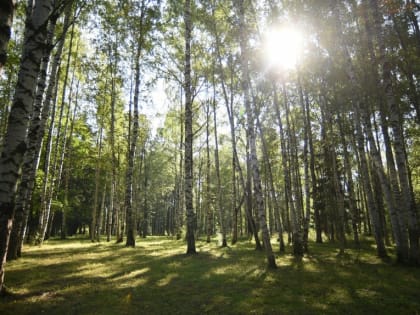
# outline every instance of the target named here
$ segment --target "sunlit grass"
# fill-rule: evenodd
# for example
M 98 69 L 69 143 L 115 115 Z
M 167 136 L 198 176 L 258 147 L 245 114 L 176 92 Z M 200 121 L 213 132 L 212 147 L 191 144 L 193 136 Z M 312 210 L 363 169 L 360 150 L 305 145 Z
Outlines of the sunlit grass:
M 70 239 L 65 241 L 51 240 L 41 247 L 24 247 L 24 257 L 7 264 L 6 282 L 13 295 L 0 300 L 0 314 L 205 314 L 415 314 L 420 311 L 419 291 L 420 285 L 420 269 L 397 266 L 376 257 L 369 240 L 363 243 L 362 250 L 348 248 L 345 255 L 339 256 L 334 244 L 310 244 L 310 253 L 298 261 L 289 254 L 277 255 L 276 261 L 279 268 L 274 271 L 267 271 L 264 252 L 255 251 L 253 242 L 244 240 L 228 248 L 219 248 L 216 238 L 210 245 L 202 240 L 197 241 L 198 255 L 185 256 L 185 243 L 165 237 L 151 237 L 145 240 L 138 239 L 137 248 L 127 248 L 120 244 L 102 242 L 98 244 L 83 239 Z

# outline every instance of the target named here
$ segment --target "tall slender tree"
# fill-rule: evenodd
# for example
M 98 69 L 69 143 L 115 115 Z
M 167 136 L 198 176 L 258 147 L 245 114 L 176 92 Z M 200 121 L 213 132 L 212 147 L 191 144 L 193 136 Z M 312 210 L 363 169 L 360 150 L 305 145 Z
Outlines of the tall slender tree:
M 44 50 L 44 54 L 41 69 L 41 74 L 38 80 L 38 84 L 32 117 L 28 133 L 28 149 L 25 155 L 22 170 L 22 176 L 16 198 L 14 225 L 12 231 L 8 256 L 9 259 L 14 259 L 20 257 L 24 231 L 26 228 L 32 194 L 34 186 L 37 169 L 39 164 L 42 142 L 50 112 L 55 87 L 57 83 L 58 69 L 60 65 L 61 57 L 67 31 L 71 22 L 72 6 L 70 1 L 66 7 L 65 17 L 63 23 L 63 32 L 59 35 L 57 45 L 50 70 L 48 86 L 44 98 L 44 91 L 46 83 L 47 68 L 50 58 L 51 50 L 54 46 L 52 42 L 55 28 L 56 21 L 60 14 L 60 10 L 56 10 L 55 14 L 51 17 L 48 31 L 47 44 Z
M 406 215 L 407 227 L 409 238 L 409 258 L 412 263 L 416 264 L 420 264 L 420 246 L 419 241 L 420 231 L 419 227 L 416 202 L 414 200 L 411 186 L 409 182 L 409 167 L 407 164 L 405 142 L 404 136 L 402 131 L 401 110 L 397 101 L 395 85 L 393 81 L 392 66 L 390 59 L 386 54 L 382 42 L 384 41 L 383 32 L 383 26 L 382 17 L 377 0 L 370 0 L 369 2 L 374 22 L 373 26 L 380 48 L 380 53 L 382 57 L 379 59 L 381 69 L 385 99 L 389 116 L 389 122 L 393 135 L 393 147 L 400 186 L 401 198 L 403 209 L 401 209 Z M 415 31 L 419 29 L 418 23 Z
M 4 270 L 11 230 L 12 229 L 14 214 L 14 201 L 20 169 L 23 161 L 23 157 L 27 149 L 26 145 L 27 131 L 30 116 L 35 95 L 36 84 L 47 34 L 46 30 L 49 18 L 53 8 L 53 0 L 47 0 L 45 1 L 35 1 L 31 10 L 27 12 L 27 16 L 25 30 L 25 44 L 22 51 L 18 80 L 15 91 L 15 94 L 8 122 L 8 126 L 0 159 L 0 275 L 0 292 L 4 291 Z
M 134 89 L 133 112 L 134 115 L 133 120 L 133 126 L 130 138 L 131 143 L 129 145 L 128 163 L 126 177 L 126 187 L 125 198 L 127 233 L 127 237 L 126 246 L 134 247 L 135 245 L 136 222 L 132 205 L 133 179 L 134 158 L 138 139 L 139 127 L 139 111 L 140 77 L 140 59 L 144 43 L 144 20 L 146 8 L 144 0 L 142 0 L 140 7 L 140 23 L 139 36 L 136 41 L 137 44 L 135 50 L 134 60 L 135 70 Z
M 222 238 L 222 247 L 227 247 L 227 237 L 225 217 L 225 212 L 222 197 L 223 199 L 222 192 L 222 188 L 220 172 L 219 148 L 219 143 L 217 129 L 217 113 L 216 96 L 216 92 L 214 89 L 213 100 L 212 99 L 213 107 L 213 119 L 214 127 L 215 149 L 215 153 L 214 157 L 215 161 L 215 167 L 217 183 L 217 206 L 219 210 L 219 219 L 220 227 Z M 214 72 L 213 74 L 213 86 L 214 84 Z
M 384 242 L 378 207 L 374 200 L 372 181 L 370 176 L 368 160 L 365 149 L 365 139 L 362 128 L 362 108 L 360 95 L 356 93 L 353 95 L 351 100 L 354 107 L 355 115 L 354 123 L 357 140 L 358 157 L 360 162 L 360 174 L 366 196 L 368 208 L 373 227 L 375 239 L 377 247 L 377 254 L 381 257 L 387 257 L 387 251 Z M 339 48 L 339 53 L 345 60 L 344 68 L 350 83 L 356 88 L 358 85 L 353 63 L 346 43 L 341 38 Z M 341 30 L 341 6 L 333 1 L 330 1 L 331 9 L 335 16 L 334 24 L 338 32 Z
M 255 198 L 261 232 L 267 259 L 268 268 L 277 268 L 271 244 L 269 231 L 267 226 L 264 203 L 259 166 L 257 155 L 256 141 L 254 125 L 254 113 L 251 105 L 249 79 L 249 72 L 248 65 L 249 59 L 246 32 L 245 15 L 247 11 L 244 0 L 238 0 L 236 4 L 238 8 L 239 20 L 239 39 L 241 51 L 241 61 L 242 73 L 241 82 L 244 102 L 245 106 L 247 122 L 247 137 L 249 142 L 250 154 L 250 163 L 252 174 Z
M 184 156 L 185 180 L 185 201 L 187 221 L 187 230 L 186 234 L 187 246 L 187 254 L 196 254 L 195 239 L 195 233 L 194 235 L 196 218 L 193 206 L 193 127 L 193 111 L 192 107 L 193 103 L 192 91 L 191 68 L 191 53 L 192 31 L 193 25 L 191 11 L 191 0 L 185 0 L 184 5 L 185 48 L 184 81 L 185 105 L 185 116 L 184 120 L 185 130 L 185 152 Z

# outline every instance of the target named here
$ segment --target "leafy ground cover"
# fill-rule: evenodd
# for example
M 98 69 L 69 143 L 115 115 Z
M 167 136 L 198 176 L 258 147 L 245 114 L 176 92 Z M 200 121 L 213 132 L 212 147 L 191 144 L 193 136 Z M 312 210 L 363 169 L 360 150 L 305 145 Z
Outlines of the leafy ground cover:
M 126 248 L 120 244 L 102 242 L 98 244 L 82 239 L 50 240 L 41 247 L 26 247 L 22 258 L 7 264 L 6 283 L 12 294 L 0 299 L 0 314 L 119 314 L 420 314 L 420 269 L 400 266 L 376 258 L 370 242 L 366 241 L 360 250 L 347 250 L 344 256 L 338 256 L 333 244 L 311 244 L 311 253 L 298 262 L 289 254 L 277 255 L 278 270 L 272 271 L 266 269 L 264 253 L 255 251 L 252 242 L 245 241 L 228 248 L 218 248 L 216 241 L 209 244 L 199 240 L 197 244 L 198 255 L 185 256 L 185 243 L 164 237 L 151 237 L 145 240 L 139 240 L 136 248 Z

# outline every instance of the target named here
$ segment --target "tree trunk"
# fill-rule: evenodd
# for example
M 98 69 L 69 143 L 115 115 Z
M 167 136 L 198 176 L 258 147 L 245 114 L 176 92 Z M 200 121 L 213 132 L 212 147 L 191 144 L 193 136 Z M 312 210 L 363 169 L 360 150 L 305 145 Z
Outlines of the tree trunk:
M 259 117 L 257 115 L 257 127 L 259 131 L 262 145 L 263 156 L 267 167 L 268 179 L 268 186 L 270 190 L 271 199 L 273 204 L 274 210 L 274 214 L 278 230 L 279 250 L 281 253 L 285 252 L 285 246 L 283 236 L 283 224 L 280 213 L 280 208 L 276 190 L 274 184 L 274 178 L 270 161 L 266 140 L 264 135 L 264 131 L 261 125 Z
M 69 189 L 70 172 L 71 166 L 69 163 L 72 150 L 72 141 L 75 121 L 78 108 L 79 81 L 78 80 L 76 90 L 75 101 L 69 134 L 65 137 L 62 151 L 61 155 L 60 168 L 58 176 L 58 180 L 61 181 L 61 176 L 65 162 L 67 162 L 66 169 L 64 189 L 63 205 L 62 210 L 61 235 L 61 239 L 65 239 L 67 237 L 66 224 L 66 219 L 67 211 L 69 207 L 68 197 Z M 59 188 L 59 181 L 55 188 L 57 192 Z M 52 225 L 52 219 L 48 224 Z M 66 157 L 67 161 L 64 161 Z
M 385 94 L 385 100 L 389 116 L 389 123 L 393 133 L 393 142 L 392 142 L 395 158 L 401 193 L 402 213 L 402 225 L 404 221 L 408 223 L 409 249 L 409 259 L 411 263 L 420 264 L 420 246 L 419 241 L 420 231 L 418 221 L 418 215 L 414 199 L 412 197 L 413 194 L 409 182 L 409 167 L 406 162 L 405 145 L 404 136 L 402 130 L 402 123 L 399 105 L 396 98 L 396 94 L 392 76 L 391 62 L 386 54 L 385 48 L 382 43 L 384 38 L 383 33 L 383 28 L 382 17 L 377 0 L 370 0 L 369 4 L 372 11 L 373 19 L 373 27 L 377 36 L 377 40 L 380 45 L 380 55 L 379 62 L 382 72 L 383 87 Z M 414 31 L 419 32 L 419 27 L 417 23 Z M 404 224 L 400 229 L 405 229 Z
M 183 153 L 184 149 L 185 127 L 185 117 L 183 99 L 183 92 L 181 88 L 180 100 L 181 98 L 180 107 L 180 126 L 179 149 L 179 156 L 180 154 L 179 163 L 179 174 L 175 178 L 176 181 L 175 186 L 176 197 L 175 210 L 175 229 L 176 239 L 180 240 L 182 236 L 182 229 L 184 222 L 184 215 L 185 195 L 184 184 L 185 180 L 184 173 L 184 157 Z M 175 164 L 175 169 L 177 166 Z
M 255 222 L 253 213 L 254 203 L 252 192 L 252 172 L 250 160 L 250 155 L 249 142 L 247 138 L 246 155 L 246 179 L 245 190 L 246 201 L 245 208 L 247 224 L 248 231 L 254 238 L 256 247 L 254 248 L 257 250 L 262 250 L 263 248 L 260 241 L 258 233 L 259 231 L 256 222 Z
M 365 111 L 365 123 L 369 141 L 372 143 L 372 156 L 375 167 L 379 177 L 390 217 L 393 234 L 396 244 L 397 262 L 406 263 L 408 260 L 408 248 L 409 248 L 407 231 L 403 206 L 401 209 L 401 194 L 394 159 L 394 154 L 392 151 L 391 139 L 389 133 L 389 125 L 384 104 L 386 95 L 382 81 L 379 77 L 378 68 L 378 60 L 384 59 L 384 43 L 379 40 L 379 59 L 376 55 L 373 42 L 375 34 L 381 38 L 380 22 L 381 18 L 378 14 L 377 3 L 372 0 L 368 5 L 372 11 L 373 19 L 372 22 L 368 11 L 364 11 L 363 17 L 365 22 L 365 29 L 367 45 L 369 54 L 372 61 L 371 66 L 371 72 L 377 85 L 375 92 L 376 99 L 379 103 L 381 123 L 381 128 L 384 141 L 387 166 L 389 175 L 389 183 L 382 163 L 380 153 L 377 148 L 373 136 L 370 119 Z
M 236 206 L 237 199 L 236 178 L 236 171 L 238 171 L 240 180 L 246 199 L 248 199 L 246 185 L 241 167 L 239 161 L 237 150 L 234 111 L 233 105 L 234 103 L 234 71 L 233 67 L 234 65 L 232 55 L 229 56 L 230 72 L 230 89 L 231 87 L 230 100 L 227 92 L 226 85 L 225 71 L 223 69 L 223 64 L 220 49 L 221 45 L 216 22 L 215 24 L 214 6 L 212 7 L 213 25 L 213 29 L 215 40 L 215 50 L 217 62 L 217 69 L 220 77 L 223 95 L 228 116 L 231 136 L 232 152 L 232 198 L 233 220 L 233 227 L 232 244 L 237 243 L 238 233 L 238 214 L 240 211 L 241 206 Z M 248 219 L 251 224 L 251 228 L 256 226 L 252 215 L 249 215 L 247 210 L 247 215 Z M 255 237 L 257 248 L 259 247 L 259 241 L 257 231 L 252 231 Z M 246 209 L 250 208 L 246 205 Z
M 289 188 L 290 196 L 289 194 L 291 224 L 292 224 L 293 253 L 297 257 L 303 256 L 303 242 L 302 219 L 302 198 L 300 190 L 301 185 L 300 184 L 299 165 L 297 151 L 297 144 L 295 127 L 290 114 L 289 101 L 285 84 L 282 81 L 283 105 L 285 109 L 286 127 L 286 131 L 288 135 L 287 143 L 288 142 L 287 150 L 286 148 L 284 156 L 288 155 L 287 159 L 289 163 Z M 282 143 L 285 143 L 285 149 L 286 147 L 286 139 L 283 138 Z M 284 135 L 283 131 L 280 132 Z
M 207 221 L 206 219 L 207 229 L 207 243 L 211 243 L 211 237 L 213 233 L 213 215 L 211 199 L 211 194 L 210 190 L 211 182 L 210 184 L 211 172 L 210 147 L 209 148 L 210 124 L 210 102 L 207 102 L 206 105 L 206 163 L 206 207 L 207 211 L 206 213 Z
M 98 242 L 100 241 L 101 233 L 103 229 L 104 224 L 103 219 L 103 215 L 105 212 L 105 207 L 106 191 L 107 189 L 106 182 L 103 188 L 101 204 L 98 217 L 97 229 L 96 240 Z
M 387 102 L 390 114 L 390 123 L 393 133 L 394 138 L 393 145 L 398 172 L 401 192 L 403 211 L 406 215 L 406 222 L 408 222 L 409 246 L 409 259 L 412 264 L 420 264 L 420 256 L 419 237 L 420 233 L 418 221 L 417 209 L 413 199 L 410 185 L 408 175 L 409 172 L 405 154 L 405 144 L 401 128 L 402 124 L 400 118 L 399 108 L 396 102 L 393 90 L 390 70 L 387 64 L 384 65 L 384 82 Z
M 302 119 L 304 122 L 304 146 L 303 155 L 304 171 L 304 175 L 305 187 L 304 185 L 305 193 L 305 213 L 303 223 L 303 246 L 304 252 L 308 253 L 308 246 L 309 228 L 311 211 L 310 210 L 310 191 L 309 168 L 309 162 L 308 158 L 309 152 L 309 137 L 311 134 L 310 128 L 311 128 L 309 119 L 307 119 L 310 113 L 306 113 L 307 108 L 306 108 L 300 76 L 298 74 L 298 85 L 299 101 L 301 106 L 302 114 Z
M 339 131 L 341 142 L 343 146 L 344 162 L 344 170 L 347 183 L 347 188 L 349 203 L 350 214 L 352 218 L 352 226 L 354 241 L 357 248 L 361 247 L 360 246 L 358 225 L 357 224 L 359 220 L 359 214 L 357 208 L 354 190 L 354 186 L 353 175 L 351 165 L 350 155 L 348 151 L 347 141 L 345 135 L 342 116 L 341 118 L 339 115 L 338 119 Z
M 129 146 L 128 163 L 126 175 L 126 184 L 125 199 L 126 217 L 127 235 L 126 246 L 135 247 L 136 227 L 136 222 L 133 207 L 133 179 L 134 161 L 139 130 L 139 106 L 140 84 L 140 58 L 142 50 L 143 40 L 143 23 L 145 11 L 145 2 L 142 0 L 141 7 L 139 38 L 137 44 L 135 56 L 135 75 L 134 88 L 133 111 L 133 125 L 130 137 L 131 142 Z
M 201 155 L 201 149 L 198 154 L 198 163 L 197 178 L 195 182 L 195 194 L 196 216 L 196 224 L 195 235 L 197 239 L 202 233 L 202 204 L 201 200 L 202 196 L 201 192 L 202 188 L 202 177 L 203 159 Z
M 109 69 L 111 77 L 111 98 L 110 102 L 111 112 L 110 131 L 109 138 L 111 150 L 111 170 L 110 197 L 109 208 L 107 214 L 107 228 L 106 232 L 107 236 L 107 243 L 111 240 L 113 229 L 115 223 L 117 187 L 117 162 L 115 146 L 115 117 L 116 95 L 116 89 L 115 87 L 116 83 L 117 59 L 116 52 L 115 43 L 113 43 L 114 47 L 109 46 Z
M 219 210 L 219 219 L 222 238 L 222 247 L 227 247 L 226 229 L 225 214 L 222 197 L 222 191 L 220 174 L 219 151 L 218 141 L 217 126 L 217 118 L 216 112 L 217 108 L 216 103 L 216 96 L 214 90 L 213 101 L 213 118 L 214 126 L 215 148 L 215 165 L 217 184 L 217 198 L 218 202 L 217 203 Z M 213 79 L 213 87 L 214 85 L 214 77 Z
M 326 167 L 329 181 L 328 185 L 332 196 L 328 199 L 331 201 L 330 209 L 332 218 L 332 224 L 334 225 L 340 244 L 340 254 L 344 254 L 346 241 L 345 236 L 345 223 L 344 197 L 339 179 L 340 177 L 337 164 L 337 154 L 335 149 L 337 145 L 334 135 L 333 124 L 333 118 L 331 114 L 332 109 L 328 107 L 327 100 L 323 94 L 320 98 L 320 104 L 322 104 L 321 114 L 323 123 L 323 143 Z
M 184 7 L 185 39 L 185 57 L 184 80 L 185 104 L 185 153 L 184 157 L 185 161 L 184 163 L 185 173 L 185 185 L 184 189 L 185 193 L 185 201 L 187 221 L 187 230 L 186 234 L 187 246 L 187 254 L 196 254 L 195 239 L 195 234 L 194 236 L 196 218 L 193 206 L 193 135 L 192 124 L 193 120 L 192 105 L 192 93 L 191 70 L 191 52 L 192 30 L 191 7 L 191 0 L 185 0 Z
M 149 219 L 148 198 L 148 171 L 146 163 L 146 150 L 145 145 L 142 150 L 143 170 L 143 204 L 142 209 L 143 207 L 143 215 L 142 234 L 142 238 L 146 238 L 148 234 L 149 223 Z
M 53 6 L 51 0 L 45 0 L 43 1 L 36 1 L 33 7 L 33 11 L 27 17 L 25 28 L 24 43 L 15 94 L 11 110 L 9 116 L 8 126 L 0 159 L 0 292 L 4 292 L 4 276 L 6 259 L 9 241 L 14 215 L 14 201 L 20 169 L 23 161 L 23 157 L 27 149 L 26 144 L 27 131 L 30 114 L 32 110 L 37 79 L 46 38 L 46 29 L 49 16 Z
M 38 229 L 37 230 L 35 242 L 38 244 L 42 244 L 47 234 L 48 225 L 51 223 L 50 216 L 53 198 L 55 197 L 61 184 L 64 161 L 68 143 L 68 141 L 71 137 L 68 133 L 70 122 L 70 131 L 73 127 L 72 116 L 75 117 L 77 110 L 77 91 L 76 94 L 76 102 L 75 102 L 73 115 L 71 113 L 71 108 L 73 93 L 73 88 L 75 77 L 75 67 L 77 59 L 77 55 L 74 59 L 72 77 L 68 97 L 67 106 L 65 106 L 66 88 L 67 84 L 66 83 L 67 79 L 65 77 L 61 102 L 60 119 L 57 128 L 57 134 L 54 149 L 54 159 L 50 170 L 46 170 L 46 174 L 49 172 L 51 173 L 51 180 L 48 186 L 48 178 L 46 175 L 44 192 L 47 192 L 43 196 L 43 200 L 41 204 Z M 68 59 L 66 77 L 67 77 L 70 67 L 71 54 L 72 50 L 72 46 L 70 44 Z M 62 128 L 62 119 L 65 107 L 67 107 L 67 111 L 63 131 Z M 70 43 L 72 44 L 74 35 L 74 27 L 72 28 Z M 76 47 L 76 52 L 78 51 L 78 47 Z
M 101 167 L 100 166 L 100 161 L 102 153 L 102 142 L 103 128 L 101 125 L 99 132 L 97 142 L 97 147 L 98 153 L 96 158 L 95 179 L 95 186 L 94 203 L 92 209 L 91 216 L 90 237 L 92 242 L 96 241 L 99 228 L 97 227 L 102 223 L 97 219 L 98 215 L 97 211 L 99 202 L 98 203 L 99 198 L 100 178 Z
M 364 137 L 361 125 L 361 114 L 362 110 L 360 100 L 360 95 L 353 95 L 352 100 L 352 104 L 354 105 L 355 115 L 355 129 L 357 140 L 357 147 L 360 164 L 360 174 L 366 195 L 368 209 L 374 230 L 374 234 L 377 247 L 377 252 L 379 257 L 387 257 L 387 252 L 385 246 L 383 237 L 381 233 L 382 230 L 379 213 L 374 200 L 369 171 L 364 144 Z M 341 39 L 340 45 L 340 49 L 345 61 L 345 70 L 352 86 L 357 87 L 358 85 L 354 69 L 348 49 L 346 45 L 343 41 L 342 37 L 338 37 Z M 337 4 L 333 0 L 331 3 L 333 12 L 336 17 L 335 24 L 337 30 L 337 34 L 341 34 L 341 23 L 340 10 Z
M 241 82 L 246 112 L 247 122 L 248 126 L 247 131 L 247 136 L 249 140 L 250 150 L 250 161 L 254 188 L 254 192 L 260 227 L 267 259 L 268 268 L 277 268 L 271 244 L 270 237 L 267 225 L 261 182 L 259 165 L 257 156 L 256 141 L 254 126 L 254 116 L 249 94 L 250 85 L 249 87 L 248 52 L 246 40 L 245 9 L 244 0 L 238 0 L 237 4 L 239 12 L 239 37 L 241 52 L 241 61 L 242 75 Z
M 54 62 L 51 68 L 50 81 L 47 91 L 45 102 L 43 104 L 43 97 L 46 84 L 47 74 L 47 70 L 51 52 L 57 16 L 54 16 L 49 23 L 45 49 L 43 58 L 41 63 L 40 74 L 37 85 L 37 89 L 32 116 L 28 133 L 27 147 L 22 168 L 22 176 L 15 201 L 15 211 L 14 224 L 10 240 L 8 255 L 8 259 L 15 259 L 21 255 L 21 251 L 22 239 L 21 235 L 27 221 L 27 213 L 34 185 L 36 173 L 38 166 L 43 137 L 46 123 L 48 117 L 52 94 L 55 84 L 56 77 L 59 58 L 54 58 Z M 64 35 L 59 43 L 56 54 L 61 54 L 62 49 L 64 42 Z
M 64 130 L 65 131 L 61 132 L 62 126 L 62 120 L 64 113 L 66 92 L 72 52 L 73 47 L 74 29 L 74 23 L 73 26 L 70 38 L 70 44 L 67 59 L 66 71 L 63 86 L 61 100 L 61 106 L 59 120 L 56 134 L 57 134 L 54 147 L 54 158 L 51 168 L 50 165 L 50 158 L 52 153 L 51 149 L 52 141 L 52 133 L 54 125 L 54 118 L 51 119 L 51 124 L 49 134 L 50 143 L 46 156 L 46 162 L 44 166 L 44 173 L 43 190 L 41 198 L 41 205 L 39 213 L 39 221 L 35 236 L 35 244 L 41 244 L 44 240 L 49 222 L 52 200 L 55 192 L 58 188 L 60 182 L 66 144 L 66 139 L 68 124 L 70 117 L 70 106 L 72 94 L 73 83 L 75 75 L 74 69 L 73 72 L 70 88 L 68 105 Z M 51 180 L 49 183 L 49 174 L 51 174 Z

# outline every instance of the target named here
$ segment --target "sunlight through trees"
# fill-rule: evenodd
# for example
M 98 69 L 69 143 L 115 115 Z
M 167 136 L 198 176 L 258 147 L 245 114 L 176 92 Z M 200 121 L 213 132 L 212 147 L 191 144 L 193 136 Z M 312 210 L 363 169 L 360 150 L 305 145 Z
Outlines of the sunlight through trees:
M 146 237 L 158 235 L 185 241 L 187 254 L 199 253 L 195 243 L 204 238 L 210 243 L 219 238 L 217 246 L 226 247 L 248 240 L 265 255 L 266 267 L 278 268 L 277 256 L 289 251 L 299 260 L 309 254 L 314 243 L 333 243 L 341 257 L 367 239 L 374 239 L 376 255 L 406 265 L 420 265 L 419 223 L 420 181 L 420 48 L 419 3 L 410 0 L 310 1 L 190 0 L 180 1 L 158 0 L 65 0 L 37 1 L 3 1 L 0 8 L 0 291 L 4 291 L 6 261 L 24 256 L 23 244 L 41 244 L 50 238 L 83 235 L 95 244 L 105 240 L 134 247 Z

